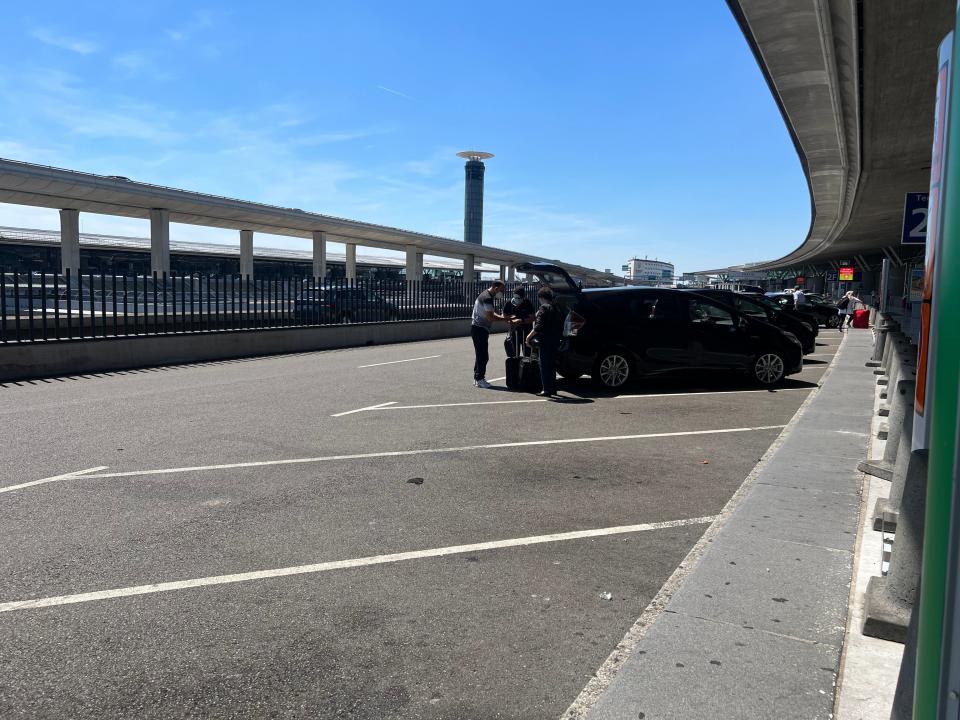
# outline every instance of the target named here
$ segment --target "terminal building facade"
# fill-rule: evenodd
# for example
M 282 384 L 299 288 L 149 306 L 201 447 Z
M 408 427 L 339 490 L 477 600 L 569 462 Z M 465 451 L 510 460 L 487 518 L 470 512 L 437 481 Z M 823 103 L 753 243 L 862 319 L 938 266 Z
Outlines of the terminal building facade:
M 674 284 L 675 267 L 672 263 L 655 259 L 641 258 L 633 257 L 623 267 L 624 277 L 638 285 L 661 286 L 670 286 Z

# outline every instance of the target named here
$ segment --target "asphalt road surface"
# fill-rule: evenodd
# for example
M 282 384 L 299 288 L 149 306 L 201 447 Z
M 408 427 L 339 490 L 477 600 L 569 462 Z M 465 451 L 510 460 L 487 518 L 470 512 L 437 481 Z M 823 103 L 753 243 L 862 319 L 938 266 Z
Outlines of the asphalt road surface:
M 419 718 L 558 718 L 574 700 L 817 384 L 839 342 L 839 333 L 825 330 L 803 372 L 772 393 L 728 377 L 648 381 L 615 396 L 594 392 L 587 380 L 560 383 L 565 403 L 472 386 L 472 346 L 467 338 L 0 385 L 0 526 L 0 714 L 3 718 L 208 717 Z M 491 378 L 502 374 L 498 338 L 491 339 Z

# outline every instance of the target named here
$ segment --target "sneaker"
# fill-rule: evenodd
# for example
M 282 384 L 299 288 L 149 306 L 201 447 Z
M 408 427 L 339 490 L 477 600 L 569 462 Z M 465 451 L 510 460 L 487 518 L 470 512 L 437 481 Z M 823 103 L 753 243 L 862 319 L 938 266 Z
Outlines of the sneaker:
M 484 389 L 488 389 L 492 387 L 490 383 L 484 379 L 479 379 L 475 384 L 476 386 Z

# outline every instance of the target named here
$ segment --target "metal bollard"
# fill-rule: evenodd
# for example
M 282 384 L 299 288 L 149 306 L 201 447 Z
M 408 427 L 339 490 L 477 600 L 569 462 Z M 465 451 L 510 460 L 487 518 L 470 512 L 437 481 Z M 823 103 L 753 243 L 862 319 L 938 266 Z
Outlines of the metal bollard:
M 865 596 L 864 621 L 863 634 L 902 643 L 906 642 L 910 615 L 916 599 L 920 580 L 927 468 L 927 450 L 911 451 L 907 462 L 906 479 L 888 576 L 870 578 Z
M 859 471 L 890 481 L 893 479 L 895 465 L 902 437 L 910 438 L 911 432 L 904 433 L 904 427 L 908 416 L 912 429 L 913 404 L 915 389 L 915 380 L 912 376 L 897 383 L 890 406 L 888 418 L 887 443 L 885 447 L 882 460 L 878 462 L 863 461 L 858 464 Z
M 884 467 L 892 467 L 892 483 L 888 498 L 878 498 L 874 508 L 873 530 L 895 533 L 907 476 L 907 468 L 911 451 L 913 420 L 913 393 L 916 383 L 912 381 L 902 381 L 898 385 L 898 396 L 902 386 L 909 385 L 906 389 L 910 398 L 899 435 L 897 446 L 890 454 L 888 461 L 885 447 L 884 462 L 890 462 Z M 893 444 L 888 441 L 888 447 Z

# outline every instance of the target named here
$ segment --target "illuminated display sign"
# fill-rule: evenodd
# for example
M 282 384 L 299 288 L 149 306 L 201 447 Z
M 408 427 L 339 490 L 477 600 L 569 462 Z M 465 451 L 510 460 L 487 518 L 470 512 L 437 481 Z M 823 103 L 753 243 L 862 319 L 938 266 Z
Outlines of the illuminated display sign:
M 840 266 L 838 276 L 840 281 L 853 281 L 854 277 L 854 268 L 849 266 Z

